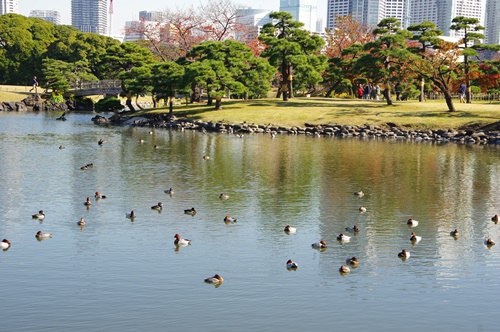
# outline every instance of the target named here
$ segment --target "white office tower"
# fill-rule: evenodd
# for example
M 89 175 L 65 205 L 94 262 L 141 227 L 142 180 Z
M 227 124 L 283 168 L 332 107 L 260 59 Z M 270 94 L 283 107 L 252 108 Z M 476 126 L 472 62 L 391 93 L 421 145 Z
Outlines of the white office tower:
M 328 0 L 327 17 L 327 28 L 332 29 L 335 27 L 335 23 L 338 16 L 343 16 L 352 15 L 352 17 L 362 24 L 370 27 L 375 28 L 381 20 L 387 17 L 396 17 L 402 20 L 407 16 L 403 10 L 408 7 L 406 3 L 411 0 Z
M 317 0 L 280 0 L 280 7 L 279 11 L 283 12 L 287 12 L 291 14 L 294 20 L 304 23 L 303 29 L 312 32 L 316 32 L 317 12 Z
M 11 13 L 19 14 L 18 0 L 0 0 L 0 15 Z
M 244 9 L 239 9 L 237 13 L 236 23 L 246 28 L 242 29 L 238 29 L 236 32 L 236 40 L 251 40 L 257 38 L 263 26 L 268 23 L 273 22 L 268 15 L 273 11 L 265 9 L 255 9 L 248 8 Z
M 72 26 L 83 32 L 88 32 L 97 33 L 103 35 L 108 35 L 108 4 L 107 0 L 71 0 L 71 8 Z
M 61 24 L 61 20 L 59 11 L 49 10 L 31 10 L 29 14 L 29 17 L 39 18 L 52 23 L 57 24 Z

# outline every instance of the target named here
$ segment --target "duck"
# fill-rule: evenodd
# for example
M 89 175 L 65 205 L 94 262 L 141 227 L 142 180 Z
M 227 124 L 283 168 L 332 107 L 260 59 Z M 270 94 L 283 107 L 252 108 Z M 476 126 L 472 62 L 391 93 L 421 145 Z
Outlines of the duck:
M 233 218 L 228 215 L 226 215 L 224 219 L 224 221 L 226 224 L 229 223 L 236 223 L 237 221 L 237 219 L 235 218 Z
M 219 199 L 224 200 L 228 199 L 229 197 L 229 195 L 222 193 L 219 195 Z
M 210 156 L 206 155 L 204 155 L 203 158 L 205 160 L 209 160 L 210 158 Z
M 494 222 L 498 222 L 499 221 L 499 217 L 498 214 L 496 214 L 490 219 Z
M 360 206 L 362 207 L 359 207 L 359 211 L 362 213 L 366 212 L 367 210 L 364 206 Z
M 158 202 L 158 204 L 153 206 L 151 206 L 151 210 L 152 209 L 160 211 L 162 210 L 163 206 L 162 202 Z
M 450 232 L 451 237 L 452 236 L 456 237 L 460 236 L 460 235 L 457 229 L 456 229 Z
M 285 225 L 284 232 L 291 234 L 289 233 L 294 233 L 298 230 L 297 229 L 296 227 L 293 227 L 289 225 L 287 225 L 286 227 Z
M 491 245 L 495 245 L 495 243 L 492 239 L 491 237 L 487 239 L 484 241 L 485 244 L 490 246 Z
M 354 195 L 361 197 L 365 196 L 363 195 L 365 194 L 361 191 L 358 191 L 354 192 Z
M 86 165 L 88 168 L 94 168 L 94 164 L 92 163 L 90 163 Z
M 204 279 L 205 284 L 206 283 L 213 284 L 221 284 L 224 280 L 220 275 L 216 274 L 212 277 L 211 277 Z
M 136 217 L 134 210 L 133 209 L 130 213 L 126 213 L 126 218 L 132 219 Z
M 348 267 L 344 265 L 343 265 L 339 268 L 339 272 L 345 274 L 350 273 L 350 271 L 349 267 Z
M 99 139 L 98 144 L 98 145 L 102 146 L 100 145 L 104 145 L 102 144 L 106 141 L 102 139 Z
M 346 227 L 345 229 L 346 231 L 355 232 L 355 233 L 360 231 L 360 228 L 358 226 L 354 225 L 353 227 Z
M 81 226 L 85 226 L 86 223 L 83 217 L 76 223 Z
M 50 233 L 45 233 L 41 231 L 38 231 L 35 236 L 36 236 L 37 239 L 41 239 L 52 238 L 52 234 Z
M 7 249 L 11 246 L 11 244 L 9 240 L 5 239 L 3 239 L 1 243 L 0 241 L 0 249 L 6 250 Z
M 154 150 L 155 148 L 155 150 L 159 148 L 159 146 L 158 145 L 154 145 L 153 148 Z
M 175 237 L 174 244 L 180 246 L 185 246 L 190 245 L 191 241 L 192 240 L 186 239 L 182 239 L 179 234 L 175 234 L 174 239 Z
M 61 150 L 65 148 L 63 145 L 60 145 L 59 148 Z
M 95 194 L 95 196 L 94 196 L 96 200 L 99 199 L 106 199 L 106 196 L 101 194 L 100 192 L 96 191 Z
M 357 258 L 353 256 L 352 258 L 346 260 L 346 264 L 348 264 L 354 266 L 358 266 L 359 262 Z
M 407 221 L 407 225 L 412 226 L 410 227 L 414 227 L 418 226 L 419 222 L 415 220 L 414 220 L 411 218 L 410 217 Z
M 409 252 L 404 249 L 399 253 L 398 252 L 398 257 L 403 258 L 409 258 L 410 256 L 410 252 Z
M 143 144 L 144 142 L 144 140 L 143 139 L 139 139 L 139 144 Z
M 165 193 L 169 194 L 171 197 L 174 193 L 174 192 L 173 188 L 169 188 L 168 190 L 165 190 Z
M 327 248 L 327 245 L 325 241 L 323 240 L 320 241 L 312 244 L 311 245 L 312 247 L 316 249 L 322 249 Z
M 84 205 L 89 206 L 92 204 L 90 200 L 90 197 L 87 197 L 86 202 L 85 200 Z
M 351 238 L 352 237 L 347 236 L 342 233 L 337 236 L 337 240 L 343 242 L 349 242 Z
M 33 215 L 32 216 L 33 219 L 43 220 L 45 218 L 45 214 L 44 214 L 43 210 L 40 210 L 39 212 Z
M 411 234 L 410 241 L 415 242 L 413 243 L 417 243 L 420 242 L 422 238 L 421 236 L 417 236 L 413 231 Z
M 88 170 L 88 168 L 85 164 L 85 166 L 83 166 L 79 169 L 84 170 Z
M 191 209 L 188 209 L 184 210 L 184 214 L 188 214 L 194 216 L 197 212 L 193 206 Z
M 287 270 L 288 269 L 297 269 L 298 267 L 297 263 L 293 262 L 290 258 L 286 263 Z

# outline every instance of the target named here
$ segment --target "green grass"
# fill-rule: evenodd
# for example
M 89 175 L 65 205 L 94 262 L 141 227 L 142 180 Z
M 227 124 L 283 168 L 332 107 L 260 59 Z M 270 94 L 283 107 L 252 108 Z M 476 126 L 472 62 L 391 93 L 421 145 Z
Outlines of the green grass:
M 475 102 L 471 104 L 455 104 L 457 112 L 448 112 L 444 100 L 420 102 L 416 101 L 395 102 L 394 106 L 387 106 L 384 101 L 372 101 L 337 99 L 313 98 L 294 98 L 286 102 L 276 99 L 271 99 L 244 101 L 223 101 L 222 110 L 216 110 L 203 104 L 183 106 L 179 105 L 174 108 L 174 116 L 196 120 L 232 123 L 242 123 L 269 124 L 288 126 L 302 126 L 306 123 L 313 124 L 323 124 L 334 123 L 344 125 L 361 125 L 368 124 L 384 126 L 388 123 L 393 123 L 401 127 L 420 129 L 457 128 L 475 128 L 494 124 L 500 122 L 500 102 Z M 136 115 L 142 115 L 169 112 L 166 108 L 159 109 L 138 111 Z
M 455 105 L 457 112 L 452 113 L 448 111 L 444 100 L 435 100 L 422 103 L 415 101 L 395 102 L 393 106 L 387 106 L 384 101 L 371 101 L 343 99 L 309 98 L 292 98 L 287 103 L 273 97 L 268 99 L 243 101 L 239 100 L 223 100 L 222 110 L 217 110 L 204 104 L 176 105 L 174 109 L 174 116 L 196 120 L 232 123 L 241 123 L 270 124 L 286 126 L 302 126 L 306 123 L 313 124 L 323 124 L 334 123 L 342 125 L 362 125 L 367 124 L 384 126 L 388 123 L 393 123 L 401 127 L 417 129 L 444 129 L 475 128 L 487 126 L 500 130 L 500 101 L 491 102 L 475 101 L 471 104 L 461 104 L 456 101 Z M 19 101 L 25 98 L 29 93 L 30 86 L 0 86 L 0 102 L 9 101 Z M 145 115 L 169 112 L 167 108 L 159 108 L 136 111 L 135 115 Z M 140 101 L 150 101 L 150 97 L 143 97 Z

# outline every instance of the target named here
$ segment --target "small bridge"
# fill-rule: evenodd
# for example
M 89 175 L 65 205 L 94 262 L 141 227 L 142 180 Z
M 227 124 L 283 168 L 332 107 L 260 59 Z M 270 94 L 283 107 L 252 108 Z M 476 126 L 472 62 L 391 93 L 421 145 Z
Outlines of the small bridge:
M 100 81 L 85 81 L 79 82 L 74 86 L 72 87 L 71 91 L 73 91 L 75 96 L 79 96 L 102 95 L 109 94 L 118 95 L 122 91 L 121 84 L 121 80 L 102 80 Z

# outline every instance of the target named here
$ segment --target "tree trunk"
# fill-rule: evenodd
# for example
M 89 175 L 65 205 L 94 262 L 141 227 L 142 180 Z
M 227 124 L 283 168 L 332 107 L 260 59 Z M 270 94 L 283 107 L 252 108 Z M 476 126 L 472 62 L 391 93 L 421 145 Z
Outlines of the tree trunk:
M 130 92 L 127 92 L 126 96 L 127 100 L 126 99 L 126 104 L 129 109 L 129 110 L 134 112 L 135 110 L 135 109 L 132 104 L 132 96 Z
M 168 98 L 169 102 L 169 118 L 171 119 L 173 115 L 173 100 L 174 98 L 175 97 L 171 96 Z
M 454 112 L 457 110 L 455 110 L 451 94 L 447 91 L 443 91 L 446 103 L 448 107 L 448 111 L 450 112 Z
M 142 110 L 143 108 L 143 106 L 142 108 L 138 101 L 139 94 L 136 94 L 136 97 L 135 102 L 138 108 Z
M 215 106 L 215 110 L 219 110 L 222 109 L 221 105 L 221 101 L 222 97 L 220 96 L 216 96 L 215 101 L 216 99 Z
M 153 107 L 156 108 L 157 106 L 157 104 L 156 93 L 152 93 L 152 99 Z
M 469 71 L 468 56 L 464 56 L 464 65 L 465 77 L 466 83 L 465 81 L 466 87 L 466 103 L 471 103 L 471 91 L 470 82 Z M 464 46 L 467 47 L 467 45 Z
M 191 85 L 192 92 L 191 97 L 191 103 L 198 102 L 200 102 L 200 96 L 201 98 L 197 84 L 194 81 Z
M 389 106 L 393 105 L 393 103 L 391 95 L 390 89 L 388 86 L 384 89 L 383 94 L 386 100 L 388 106 L 389 104 Z

